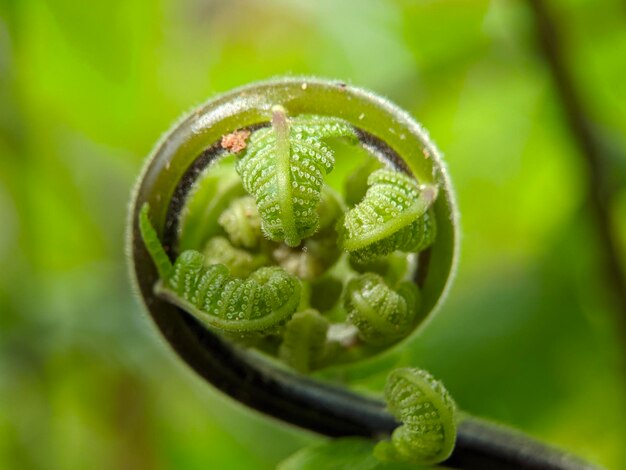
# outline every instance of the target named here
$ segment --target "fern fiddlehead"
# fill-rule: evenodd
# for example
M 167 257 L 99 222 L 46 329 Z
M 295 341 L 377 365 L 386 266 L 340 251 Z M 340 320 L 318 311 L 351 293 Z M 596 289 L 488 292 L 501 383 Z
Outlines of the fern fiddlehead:
M 227 114 L 203 118 L 194 129 L 203 145 L 185 146 L 181 155 L 200 150 L 200 157 L 179 178 L 178 187 L 161 193 L 173 195 L 169 209 L 165 213 L 157 195 L 150 199 L 166 217 L 163 236 L 177 253 L 192 249 L 203 253 L 206 268 L 219 264 L 225 266 L 232 278 L 248 278 L 262 267 L 279 267 L 302 282 L 303 292 L 298 310 L 316 307 L 331 324 L 331 337 L 346 325 L 352 337 L 340 345 L 350 354 L 337 360 L 355 360 L 383 349 L 366 346 L 388 344 L 408 335 L 417 323 L 417 311 L 430 312 L 446 283 L 441 277 L 428 280 L 418 258 L 401 252 L 418 252 L 431 244 L 435 236 L 433 208 L 438 188 L 446 185 L 433 159 L 423 158 L 426 145 L 414 128 L 394 129 L 395 125 L 368 104 L 357 114 L 351 113 L 354 100 L 368 102 L 372 97 L 352 95 L 340 109 L 322 95 L 312 101 L 297 98 L 308 87 L 304 86 L 283 95 L 283 91 L 259 101 L 253 110 L 245 110 L 248 94 L 239 95 L 242 101 L 219 109 Z M 365 275 L 379 273 L 384 280 L 386 305 L 396 305 L 378 318 L 356 314 L 355 299 L 337 305 L 339 292 L 359 295 L 355 282 L 345 288 L 356 272 Z M 403 279 L 418 279 L 416 266 L 420 267 L 419 283 L 429 294 L 424 296 L 424 309 L 418 308 L 419 289 L 398 283 Z M 327 272 L 329 279 L 337 279 L 339 288 L 321 289 L 318 282 Z M 428 258 L 437 260 L 451 243 L 448 230 L 443 251 L 431 251 Z M 341 158 L 339 175 L 326 176 L 335 166 L 335 150 Z M 357 339 L 355 326 L 345 322 L 350 319 L 361 326 L 361 342 Z M 266 341 L 277 346 L 284 329 Z M 161 274 L 161 288 L 176 278 Z M 178 205 L 182 207 L 178 221 L 170 219 Z M 420 158 L 403 162 L 405 153 L 413 153 Z M 262 345 L 264 351 L 275 356 L 278 351 Z M 367 300 L 374 304 L 378 301 L 368 292 Z M 404 168 L 408 173 L 395 172 L 390 168 Z M 167 230 L 177 229 L 178 240 Z M 240 119 L 229 114 L 241 110 Z M 346 201 L 353 207 L 345 214 Z M 320 107 L 308 107 L 319 99 Z M 391 126 L 377 127 L 383 121 Z
M 428 209 L 438 223 L 437 240 L 433 245 L 418 281 L 424 292 L 422 314 L 430 313 L 445 294 L 455 267 L 457 243 L 456 207 L 449 177 L 439 153 L 419 124 L 406 113 L 387 101 L 366 90 L 327 80 L 288 78 L 247 86 L 215 98 L 178 123 L 156 148 L 144 170 L 134 193 L 128 235 L 129 258 L 134 281 L 152 318 L 179 355 L 206 379 L 242 403 L 291 423 L 333 436 L 353 434 L 376 437 L 391 430 L 395 425 L 395 419 L 372 400 L 310 380 L 305 381 L 241 352 L 239 347 L 207 330 L 193 326 L 168 303 L 155 301 L 153 267 L 146 262 L 145 248 L 149 248 L 164 285 L 174 269 L 156 236 L 141 243 L 142 222 L 139 209 L 147 202 L 152 204 L 158 217 L 163 221 L 163 238 L 172 247 L 200 249 L 211 237 L 225 234 L 216 219 L 234 198 L 244 195 L 243 185 L 230 175 L 235 184 L 227 194 L 219 176 L 213 180 L 219 182 L 207 191 L 208 197 L 198 199 L 188 207 L 202 216 L 185 218 L 185 210 L 180 211 L 180 201 L 187 195 L 190 181 L 195 181 L 197 172 L 229 152 L 245 155 L 250 139 L 267 119 L 267 111 L 273 104 L 282 103 L 294 113 L 291 124 L 302 115 L 315 114 L 340 116 L 357 130 L 358 139 L 386 165 L 408 169 L 425 188 L 434 186 L 442 195 Z M 489 468 L 513 462 L 524 469 L 525 458 L 532 454 L 531 464 L 544 461 L 552 468 L 590 468 L 583 465 L 549 465 L 571 459 L 526 439 L 527 452 L 516 452 L 506 445 L 507 434 L 489 424 L 474 421 L 468 426 L 460 425 L 460 449 L 453 454 L 454 467 L 465 460 L 476 468 L 476 457 Z M 332 275 L 344 280 L 347 272 L 353 274 L 346 263 L 339 262 Z M 405 442 L 399 441 L 398 448 L 414 448 L 412 433 Z M 364 260 L 357 269 L 368 272 L 371 266 Z M 359 203 L 362 194 L 361 190 L 349 203 Z M 218 199 L 211 198 L 210 193 L 221 195 Z M 352 253 L 361 248 L 345 248 Z M 397 457 L 397 448 L 389 444 Z
M 403 423 L 392 434 L 391 442 L 383 441 L 377 446 L 376 453 L 381 460 L 396 460 L 420 464 L 434 464 L 445 460 L 453 450 L 456 438 L 456 405 L 442 383 L 426 371 L 414 368 L 403 368 L 394 370 L 389 374 L 385 388 L 385 398 L 390 412 Z
M 230 204 L 218 218 L 218 222 L 228 234 L 231 241 L 234 245 L 249 248 L 256 248 L 262 238 L 261 225 L 261 219 L 254 200 L 251 196 L 245 196 L 232 201 Z
M 436 230 L 433 214 L 429 210 L 437 196 L 437 187 L 433 185 L 420 185 L 411 177 L 403 173 L 386 169 L 373 171 L 368 180 L 368 189 L 362 201 L 346 213 L 345 218 L 339 228 L 340 244 L 347 251 L 359 262 L 365 262 L 377 257 L 386 255 L 396 250 L 407 252 L 416 252 L 427 248 L 434 240 Z
M 322 359 L 326 352 L 327 338 L 327 334 L 330 324 L 328 320 L 322 316 L 315 309 L 309 309 L 304 311 L 295 313 L 286 325 L 282 343 L 279 352 L 279 357 L 286 363 L 295 369 L 301 372 L 306 373 L 313 369 Z
M 202 252 L 204 259 L 205 265 L 220 264 L 225 265 L 233 276 L 245 278 L 257 269 L 265 265 L 269 264 L 269 258 L 262 253 L 254 254 L 234 246 L 225 237 L 217 236 L 210 239 L 206 244 Z
M 145 245 L 157 267 L 161 279 L 154 288 L 157 295 L 182 308 L 208 327 L 228 333 L 247 334 L 270 330 L 284 322 L 296 311 L 300 298 L 300 282 L 279 267 L 263 267 L 256 270 L 246 279 L 231 276 L 228 268 L 222 264 L 206 265 L 204 255 L 194 250 L 187 250 L 180 254 L 172 267 L 159 241 L 156 232 L 150 223 L 148 215 L 149 207 L 145 204 L 140 215 L 140 224 Z
M 267 237 L 276 241 L 283 241 L 289 246 L 293 247 L 299 245 L 302 239 L 313 234 L 317 230 L 318 222 L 317 206 L 320 200 L 325 175 L 333 169 L 334 163 L 333 151 L 322 140 L 334 137 L 356 137 L 353 128 L 343 120 L 336 118 L 313 116 L 299 116 L 288 120 L 284 107 L 275 106 L 272 111 L 272 127 L 258 130 L 251 137 L 245 153 L 239 159 L 236 167 L 246 190 L 255 197 L 262 220 L 262 228 Z
M 344 300 L 344 306 L 347 312 L 349 322 L 353 324 L 358 328 L 361 339 L 368 344 L 379 345 L 395 341 L 405 336 L 411 331 L 415 321 L 420 301 L 420 294 L 415 284 L 408 282 L 401 283 L 397 290 L 391 289 L 380 276 L 372 273 L 367 273 L 353 279 L 347 284 Z

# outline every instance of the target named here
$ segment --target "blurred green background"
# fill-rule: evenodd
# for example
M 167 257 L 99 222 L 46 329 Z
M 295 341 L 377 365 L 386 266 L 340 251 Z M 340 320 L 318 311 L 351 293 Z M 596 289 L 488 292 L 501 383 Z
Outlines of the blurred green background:
M 533 16 L 523 0 L 266 1 L 258 0 L 119 0 L 79 2 L 72 0 L 0 0 L 0 468 L 159 468 L 269 468 L 305 444 L 321 439 L 251 413 L 213 391 L 175 358 L 133 298 L 125 267 L 124 236 L 127 203 L 133 181 L 153 144 L 182 112 L 231 87 L 282 74 L 311 74 L 341 79 L 387 96 L 421 120 L 445 154 L 458 191 L 463 229 L 461 268 L 449 300 L 423 334 L 393 361 L 423 366 L 443 380 L 464 410 L 505 423 L 613 469 L 626 467 L 626 354 L 616 329 L 618 310 L 606 285 L 595 226 L 588 213 L 586 168 L 567 125 L 550 73 L 537 49 Z M 548 2 L 562 34 L 567 61 L 597 129 L 618 148 L 626 148 L 626 4 L 617 0 L 563 0 Z M 612 201 L 613 230 L 621 237 L 622 261 L 626 261 L 626 192 L 623 188 Z M 350 377 L 355 387 L 374 391 L 381 383 L 385 368 L 377 364 Z

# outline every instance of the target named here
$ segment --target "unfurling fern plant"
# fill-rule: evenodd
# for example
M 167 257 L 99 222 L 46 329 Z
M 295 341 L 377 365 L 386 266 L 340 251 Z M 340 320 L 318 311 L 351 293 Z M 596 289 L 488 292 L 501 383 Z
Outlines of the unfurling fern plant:
M 374 452 L 380 460 L 425 464 L 441 463 L 471 468 L 477 461 L 492 469 L 528 458 L 497 441 L 508 438 L 506 432 L 458 415 L 454 403 L 441 384 L 424 371 L 400 368 L 390 374 L 385 392 L 387 404 L 322 383 L 322 378 L 350 377 L 345 371 L 393 347 L 419 329 L 445 296 L 455 266 L 457 250 L 457 217 L 453 191 L 442 158 L 419 124 L 389 102 L 369 92 L 340 83 L 321 80 L 286 79 L 248 86 L 217 98 L 181 121 L 160 143 L 144 169 L 132 203 L 129 237 L 132 273 L 150 315 L 180 356 L 211 383 L 245 404 L 286 421 L 332 436 L 359 435 L 382 441 Z M 524 446 L 552 459 L 558 453 L 526 440 Z M 318 380 L 304 379 L 301 374 L 313 374 Z M 572 466 L 548 468 L 589 468 Z
M 381 460 L 402 461 L 420 464 L 431 464 L 440 462 L 449 457 L 454 447 L 456 436 L 456 404 L 442 383 L 426 371 L 413 368 L 401 368 L 390 372 L 385 388 L 385 396 L 389 411 L 404 424 L 394 430 L 390 441 L 381 441 L 375 451 Z
M 361 202 L 344 214 L 345 204 L 337 193 L 325 183 L 325 176 L 335 167 L 334 152 L 329 142 L 334 138 L 346 138 L 353 143 L 358 142 L 356 128 L 340 118 L 311 115 L 288 117 L 284 107 L 277 105 L 271 107 L 271 125 L 252 131 L 237 131 L 222 139 L 235 161 L 234 168 L 249 196 L 238 196 L 236 182 L 220 187 L 233 176 L 222 168 L 221 180 L 211 180 L 209 171 L 205 177 L 215 190 L 195 191 L 209 193 L 218 201 L 221 212 L 205 223 L 210 229 L 210 236 L 203 247 L 182 252 L 171 267 L 149 218 L 147 205 L 143 206 L 139 219 L 143 240 L 159 271 L 160 280 L 154 289 L 157 295 L 184 309 L 206 326 L 221 332 L 285 336 L 277 357 L 300 371 L 315 369 L 322 363 L 309 349 L 309 339 L 324 337 L 318 349 L 338 343 L 327 337 L 329 319 L 308 309 L 316 301 L 310 298 L 311 284 L 332 268 L 346 279 L 343 311 L 335 311 L 335 323 L 345 322 L 356 327 L 358 340 L 367 345 L 379 346 L 392 343 L 408 335 L 416 325 L 420 294 L 415 282 L 401 282 L 396 291 L 375 273 L 357 274 L 344 263 L 338 263 L 345 247 L 344 258 L 349 257 L 361 262 L 384 257 L 396 251 L 417 253 L 429 247 L 435 239 L 434 219 L 429 210 L 437 194 L 436 184 L 420 184 L 412 177 L 392 168 L 379 169 L 365 176 L 369 186 Z M 203 213 L 194 198 L 184 211 L 193 222 L 193 211 Z M 300 308 L 306 311 L 294 318 L 281 333 L 275 327 L 286 322 Z M 307 338 L 301 349 L 293 347 L 300 335 Z M 354 357 L 358 341 L 346 346 Z M 311 360 L 289 356 L 310 352 Z M 316 334 L 301 333 L 309 325 Z M 307 295 L 300 301 L 301 282 Z

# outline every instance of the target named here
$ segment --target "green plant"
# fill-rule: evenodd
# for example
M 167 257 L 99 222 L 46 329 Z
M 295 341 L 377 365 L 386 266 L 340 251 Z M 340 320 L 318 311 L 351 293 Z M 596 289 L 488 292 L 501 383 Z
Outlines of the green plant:
M 435 240 L 436 224 L 430 209 L 437 195 L 436 185 L 420 184 L 414 179 L 402 173 L 386 169 L 376 171 L 367 176 L 368 187 L 362 201 L 346 213 L 345 218 L 339 229 L 340 235 L 340 245 L 361 263 L 390 254 L 395 251 L 418 252 L 428 248 Z
M 385 389 L 385 396 L 390 410 L 403 424 L 393 432 L 391 441 L 381 441 L 375 450 L 381 460 L 397 460 L 422 464 L 438 463 L 448 458 L 453 449 L 456 437 L 456 405 L 441 382 L 424 370 L 404 368 L 394 370 L 389 375 Z
M 194 193 L 210 194 L 216 202 L 208 208 L 192 197 L 183 208 L 187 220 L 201 219 L 188 237 L 182 228 L 181 238 L 207 241 L 181 253 L 171 268 L 150 221 L 147 202 L 139 215 L 142 238 L 159 271 L 160 280 L 154 289 L 158 296 L 182 308 L 217 333 L 250 333 L 283 343 L 274 355 L 298 370 L 307 371 L 333 364 L 328 359 L 320 361 L 321 352 L 332 348 L 337 357 L 361 358 L 373 352 L 367 346 L 387 346 L 410 334 L 424 315 L 419 315 L 421 294 L 415 282 L 406 280 L 395 287 L 373 272 L 368 272 L 368 261 L 388 262 L 392 253 L 404 260 L 429 248 L 436 240 L 436 225 L 432 207 L 438 193 L 437 184 L 417 182 L 414 177 L 387 164 L 384 169 L 359 173 L 368 186 L 361 201 L 344 213 L 345 202 L 324 180 L 336 164 L 331 139 L 346 138 L 354 145 L 358 144 L 357 129 L 340 118 L 317 115 L 288 116 L 284 106 L 271 106 L 271 126 L 244 131 L 238 130 L 222 137 L 222 159 L 234 155 L 235 164 L 219 166 L 215 180 L 211 166 L 194 184 Z M 338 308 L 328 309 L 312 314 L 311 285 L 330 269 L 343 281 L 343 302 Z M 356 330 L 353 341 L 334 342 L 327 334 L 331 325 L 352 325 Z M 400 266 L 399 279 L 408 279 L 415 274 L 407 262 Z M 344 256 L 359 264 L 356 274 L 348 264 L 338 262 Z M 236 189 L 240 182 L 249 195 L 241 197 Z M 285 328 L 280 328 L 297 310 L 301 310 Z M 344 187 L 347 194 L 352 194 L 352 180 Z M 373 155 L 361 165 L 370 168 Z
M 348 320 L 358 328 L 359 335 L 366 343 L 375 344 L 383 344 L 392 342 L 407 335 L 414 325 L 416 315 L 420 305 L 420 293 L 414 283 L 405 281 L 401 283 L 397 290 L 391 289 L 379 275 L 372 273 L 366 273 L 351 279 L 346 286 L 344 301 L 345 308 L 347 312 Z
M 253 133 L 244 154 L 237 162 L 236 168 L 242 179 L 244 188 L 255 197 L 262 221 L 261 225 L 267 237 L 275 241 L 283 241 L 289 246 L 294 247 L 299 245 L 303 238 L 313 235 L 317 231 L 319 220 L 318 207 L 325 175 L 333 170 L 334 162 L 333 150 L 323 143 L 323 139 L 346 136 L 355 137 L 354 129 L 343 120 L 319 116 L 299 116 L 292 119 L 287 118 L 286 110 L 279 104 L 272 108 L 271 127 L 261 129 Z
M 216 99 L 181 123 L 161 143 L 142 174 L 131 211 L 131 242 L 134 277 L 153 318 L 182 357 L 207 379 L 242 402 L 287 421 L 333 436 L 356 435 L 379 439 L 392 434 L 390 443 L 380 444 L 376 453 L 382 458 L 432 464 L 441 461 L 471 469 L 472 454 L 478 452 L 486 464 L 515 463 L 511 468 L 524 468 L 528 462 L 558 458 L 569 465 L 553 468 L 582 468 L 579 463 L 529 440 L 514 438 L 506 432 L 463 415 L 460 420 L 444 387 L 425 372 L 407 369 L 391 373 L 387 393 L 390 415 L 383 404 L 299 374 L 359 361 L 385 351 L 419 328 L 442 300 L 453 275 L 457 249 L 457 219 L 454 196 L 443 161 L 421 127 L 405 113 L 373 94 L 339 83 L 316 80 L 288 79 L 254 85 Z M 334 147 L 346 138 L 354 157 L 335 162 Z M 327 173 L 339 165 L 352 177 L 331 183 Z M 428 416 L 417 409 L 430 407 Z
M 155 286 L 155 293 L 190 313 L 208 327 L 229 333 L 248 334 L 259 334 L 273 329 L 282 323 L 294 313 L 300 300 L 300 285 L 294 277 L 277 267 L 263 267 L 255 271 L 245 279 L 231 276 L 229 268 L 222 264 L 206 264 L 204 256 L 199 251 L 187 250 L 178 256 L 175 263 L 171 265 L 148 218 L 149 207 L 146 203 L 142 209 L 140 217 L 142 236 L 159 271 L 160 280 Z

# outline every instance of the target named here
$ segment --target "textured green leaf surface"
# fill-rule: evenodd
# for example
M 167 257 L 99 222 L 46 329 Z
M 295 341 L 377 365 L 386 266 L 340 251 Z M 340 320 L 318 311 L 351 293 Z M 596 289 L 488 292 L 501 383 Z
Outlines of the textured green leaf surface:
M 366 261 L 379 256 L 384 256 L 396 250 L 408 252 L 415 252 L 425 249 L 434 241 L 436 231 L 434 215 L 428 211 L 437 196 L 437 187 L 432 185 L 421 185 L 414 179 L 403 173 L 386 169 L 374 171 L 368 178 L 368 188 L 363 200 L 345 214 L 345 218 L 338 228 L 341 237 L 340 245 L 359 261 Z
M 260 268 L 245 279 L 232 277 L 226 266 L 218 264 L 206 267 L 202 254 L 191 250 L 182 253 L 176 261 L 171 279 L 155 288 L 158 294 L 185 310 L 209 327 L 232 333 L 256 333 L 265 331 L 277 326 L 290 317 L 297 308 L 300 298 L 300 285 L 298 280 L 278 267 L 266 267 Z
M 262 220 L 262 228 L 268 238 L 277 241 L 283 241 L 290 246 L 297 246 L 303 238 L 311 235 L 317 230 L 319 217 L 317 211 L 325 175 L 334 169 L 334 157 L 331 148 L 324 143 L 324 139 L 335 137 L 355 137 L 353 128 L 343 120 L 336 118 L 313 116 L 300 116 L 288 119 L 283 108 L 275 107 L 273 112 L 272 126 L 258 130 L 251 137 L 245 153 L 237 163 L 237 170 L 241 176 L 245 189 L 255 197 Z
M 229 268 L 222 264 L 207 264 L 205 257 L 199 251 L 187 250 L 180 254 L 172 267 L 148 218 L 149 206 L 145 204 L 140 215 L 140 224 L 144 241 L 161 277 L 154 290 L 157 294 L 191 314 L 208 327 L 231 333 L 256 333 L 266 331 L 275 327 L 286 321 L 297 309 L 300 299 L 301 286 L 299 280 L 278 267 L 261 267 L 244 279 L 232 276 Z M 251 268 L 235 264 L 236 269 Z
M 392 290 L 378 274 L 368 273 L 354 278 L 347 284 L 344 296 L 344 306 L 348 315 L 348 320 L 358 328 L 360 337 L 367 343 L 374 344 L 383 344 L 391 342 L 409 334 L 415 324 L 415 319 L 419 306 L 420 294 L 415 284 L 411 282 L 403 282 L 397 290 Z
M 433 464 L 445 460 L 452 452 L 456 438 L 456 405 L 444 386 L 429 373 L 423 370 L 412 368 L 396 369 L 389 374 L 385 388 L 385 397 L 389 409 L 403 424 L 393 432 L 391 443 L 383 442 L 377 447 L 377 456 L 423 464 Z
M 326 341 L 326 337 L 330 322 L 315 310 L 309 309 L 304 311 L 295 313 L 286 325 L 282 343 L 279 352 L 279 357 L 285 362 L 298 371 L 306 373 L 310 371 L 322 357 L 325 351 Z

